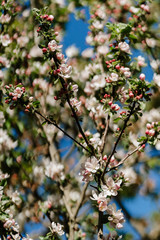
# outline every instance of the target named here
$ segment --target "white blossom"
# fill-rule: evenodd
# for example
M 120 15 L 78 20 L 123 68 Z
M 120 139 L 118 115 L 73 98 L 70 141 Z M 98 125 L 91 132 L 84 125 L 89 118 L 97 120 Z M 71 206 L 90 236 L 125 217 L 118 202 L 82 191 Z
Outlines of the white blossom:
M 27 46 L 25 45 L 29 42 L 29 38 L 26 36 L 22 36 L 18 38 L 17 41 L 17 42 L 21 48 Z
M 93 157 L 88 158 L 86 162 L 85 163 L 85 169 L 90 172 L 92 173 L 96 173 L 97 171 L 100 167 L 98 160 L 96 157 L 92 156 Z
M 160 64 L 160 60 L 158 59 L 154 60 L 153 59 L 150 63 L 151 67 L 155 70 L 157 70 L 159 68 Z
M 90 197 L 91 199 L 97 201 L 99 208 L 99 210 L 103 212 L 107 210 L 109 202 L 110 202 L 110 199 L 108 198 L 106 198 L 106 194 L 103 192 L 101 192 L 101 193 L 97 195 L 95 191 L 93 189 L 92 194 L 93 197 Z
M 11 20 L 11 16 L 8 15 L 10 14 L 4 14 L 6 15 L 2 14 L 0 17 L 0 21 L 2 24 L 7 23 Z
M 70 75 L 72 71 L 72 67 L 67 65 L 68 64 L 61 64 L 60 67 L 60 71 L 59 75 L 65 78 L 70 78 Z
M 154 48 L 156 45 L 156 40 L 153 38 L 146 38 L 146 42 L 149 47 Z
M 48 162 L 45 168 L 45 175 L 53 180 L 55 180 L 55 181 L 59 180 L 59 178 L 63 179 L 64 175 L 63 177 L 63 172 L 64 166 L 62 164 L 53 162 L 49 162 L 49 164 Z
M 88 48 L 84 50 L 81 54 L 83 58 L 92 58 L 94 54 L 93 49 L 92 48 Z
M 78 48 L 74 45 L 72 45 L 66 49 L 66 53 L 67 57 L 71 58 L 74 57 L 78 56 L 79 52 Z
M 106 83 L 105 78 L 103 75 L 94 75 L 93 79 L 91 81 L 90 85 L 93 90 L 97 90 L 104 87 Z
M 11 138 L 8 136 L 7 131 L 0 128 L 0 151 L 5 151 L 3 150 L 7 151 L 13 149 L 17 146 L 17 141 L 13 142 Z
M 1 42 L 4 47 L 8 46 L 12 41 L 11 40 L 10 36 L 7 34 L 3 35 L 1 35 Z
M 58 50 L 62 48 L 62 45 L 58 45 L 56 41 L 54 40 L 53 40 L 48 43 L 48 47 L 51 52 L 56 52 L 54 51 Z
M 81 102 L 82 101 L 78 101 L 76 98 L 72 98 L 71 97 L 70 102 L 73 107 L 77 107 L 75 108 L 79 111 L 80 110 Z
M 117 73 L 111 73 L 110 77 L 109 75 L 109 80 L 113 82 L 119 81 L 118 80 L 119 77 Z
M 158 85 L 159 88 L 160 86 L 160 74 L 158 74 L 154 73 L 153 78 L 154 82 Z
M 120 229 L 123 227 L 123 223 L 125 222 L 123 212 L 122 214 L 121 210 L 116 211 L 116 205 L 114 204 L 110 205 L 109 205 L 107 209 L 107 211 L 110 216 L 108 218 L 109 222 L 110 220 L 110 225 L 115 228 Z
M 106 182 L 106 185 L 102 185 L 102 190 L 105 192 L 103 193 L 107 195 L 105 196 L 115 196 L 119 193 L 116 191 L 118 191 L 122 182 L 122 180 L 120 180 L 116 182 L 111 178 L 113 177 L 109 177 Z
M 51 225 L 50 229 L 52 233 L 56 233 L 61 236 L 64 235 L 63 227 L 64 226 L 58 223 L 52 222 Z
M 141 68 L 142 67 L 146 66 L 145 59 L 144 57 L 140 56 L 138 56 L 137 59 L 138 64 Z
M 120 42 L 118 45 L 118 46 L 120 50 L 129 54 L 131 53 L 130 50 L 130 46 L 125 42 Z
M 92 24 L 93 27 L 97 29 L 102 29 L 103 27 L 103 26 L 102 22 L 101 22 L 97 20 L 95 20 Z

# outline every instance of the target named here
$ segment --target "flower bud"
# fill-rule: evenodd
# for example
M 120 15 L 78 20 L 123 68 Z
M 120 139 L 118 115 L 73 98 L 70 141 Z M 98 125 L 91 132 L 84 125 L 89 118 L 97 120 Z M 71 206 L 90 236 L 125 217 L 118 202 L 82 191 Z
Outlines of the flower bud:
M 54 17 L 53 15 L 49 15 L 47 19 L 49 21 L 53 21 Z
M 145 80 L 145 74 L 141 73 L 139 77 L 141 81 L 142 79 L 142 81 Z

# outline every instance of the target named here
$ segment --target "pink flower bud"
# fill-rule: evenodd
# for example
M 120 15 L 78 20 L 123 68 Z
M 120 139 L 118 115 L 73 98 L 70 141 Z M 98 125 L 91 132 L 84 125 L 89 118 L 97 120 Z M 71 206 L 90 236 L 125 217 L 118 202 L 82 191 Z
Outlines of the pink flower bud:
M 151 124 L 150 123 L 146 123 L 148 124 L 146 125 L 147 129 L 151 129 Z
M 46 14 L 42 16 L 43 19 L 47 19 L 48 17 L 48 15 Z
M 120 69 L 120 65 L 119 64 L 114 67 L 118 70 Z
M 105 155 L 104 154 L 103 160 L 106 161 L 107 160 L 107 156 Z
M 47 52 L 47 48 L 42 48 L 42 52 L 45 53 Z
M 139 100 L 140 98 L 140 96 L 136 96 L 136 99 Z
M 22 87 L 23 92 L 25 92 L 25 87 Z
M 112 105 L 112 101 L 110 101 L 107 103 L 111 106 Z
M 155 134 L 155 130 L 153 129 L 152 128 L 149 132 L 149 136 L 154 136 Z
M 81 134 L 78 134 L 78 136 L 79 138 L 83 138 Z
M 13 97 L 12 99 L 13 101 L 17 101 L 17 97 Z
M 133 92 L 129 92 L 129 97 L 131 98 L 135 97 L 134 96 Z
M 145 80 L 145 74 L 141 73 L 139 77 L 141 81 L 142 80 Z
M 47 19 L 49 21 L 53 21 L 54 17 L 53 15 L 49 15 Z

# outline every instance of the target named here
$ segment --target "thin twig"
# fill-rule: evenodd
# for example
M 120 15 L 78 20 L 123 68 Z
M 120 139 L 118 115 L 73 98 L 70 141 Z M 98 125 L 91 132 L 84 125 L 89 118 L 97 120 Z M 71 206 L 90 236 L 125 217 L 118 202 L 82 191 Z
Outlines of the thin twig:
M 117 169 L 117 167 L 118 167 L 124 163 L 129 157 L 139 150 L 142 146 L 141 144 L 140 146 L 139 146 L 133 150 L 133 151 L 128 153 L 117 165 L 109 169 L 107 172 L 109 172 L 115 169 Z
M 66 154 L 62 159 L 62 160 L 64 163 L 67 159 L 72 153 L 75 147 L 75 145 L 73 143 L 69 150 Z
M 109 164 L 111 159 L 115 152 L 118 144 L 124 131 L 127 126 L 127 124 L 130 118 L 133 113 L 135 106 L 136 102 L 133 102 L 133 104 L 131 108 L 130 113 L 129 112 L 128 116 L 124 122 L 124 124 L 120 134 L 119 137 L 118 137 L 113 149 L 109 157 L 103 172 L 102 175 L 102 180 L 106 172 L 106 170 Z
M 89 150 L 80 143 L 66 132 L 54 122 L 49 119 L 46 117 L 41 113 L 36 110 L 35 109 L 35 113 L 36 113 L 42 117 L 44 119 L 46 119 L 44 120 L 50 124 L 54 125 L 56 127 L 61 131 L 67 136 L 80 146 L 84 149 L 91 154 L 92 154 Z
M 89 182 L 85 183 L 85 184 L 81 193 L 81 196 L 77 204 L 74 214 L 74 219 L 76 219 L 78 212 L 83 202 L 84 197 L 88 186 L 89 184 Z
M 67 196 L 63 195 L 63 200 L 67 211 L 70 219 L 71 220 L 73 221 L 73 215 L 71 211 L 70 207 L 66 199 L 66 197 Z M 63 192 L 65 191 L 63 190 L 62 190 Z
M 107 135 L 109 126 L 109 122 L 110 118 L 109 113 L 108 115 L 106 125 L 104 133 L 102 139 L 102 143 L 100 151 L 102 155 L 104 150 L 104 149 Z
M 63 78 L 60 75 L 59 77 L 62 87 L 66 94 L 66 99 L 68 103 L 68 105 L 69 105 L 72 112 L 73 116 L 75 120 L 79 130 L 83 137 L 88 147 L 92 150 L 92 155 L 94 152 L 93 146 L 88 142 L 88 140 L 85 135 L 80 124 L 75 110 L 70 101 L 69 95 L 67 91 L 66 92 L 66 88 L 64 82 L 65 82 Z M 54 61 L 57 69 L 59 68 L 59 64 L 56 58 L 57 57 L 54 57 Z

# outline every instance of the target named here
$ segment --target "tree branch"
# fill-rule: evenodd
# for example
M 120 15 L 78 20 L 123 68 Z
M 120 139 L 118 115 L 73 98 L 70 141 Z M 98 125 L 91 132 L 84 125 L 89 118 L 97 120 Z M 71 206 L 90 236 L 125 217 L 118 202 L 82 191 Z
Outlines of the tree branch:
M 89 182 L 85 183 L 85 184 L 81 193 L 81 196 L 77 204 L 74 214 L 74 219 L 76 219 L 78 212 L 82 204 L 84 199 L 85 193 L 89 184 Z
M 106 172 L 106 170 L 109 164 L 111 159 L 115 152 L 118 144 L 124 131 L 127 126 L 127 124 L 130 118 L 133 113 L 133 111 L 135 107 L 136 102 L 133 102 L 133 104 L 131 108 L 130 113 L 129 112 L 128 116 L 124 122 L 124 124 L 120 134 L 119 137 L 118 137 L 113 149 L 109 157 L 103 172 L 102 174 L 102 178 L 101 176 L 102 180 Z
M 36 110 L 35 109 L 35 113 L 36 113 L 42 117 L 44 119 L 46 119 L 44 120 L 50 124 L 54 125 L 56 127 L 61 131 L 67 136 L 80 146 L 84 149 L 91 154 L 92 154 L 89 150 L 80 143 L 66 132 L 61 128 L 54 122 L 49 119 L 46 117 L 41 113 Z
M 128 153 L 117 165 L 109 169 L 107 172 L 111 172 L 110 171 L 115 169 L 121 165 L 132 155 L 139 150 L 142 146 L 141 145 L 139 146 L 133 150 L 133 151 Z M 146 142 L 142 143 L 143 144 Z
M 79 130 L 85 141 L 87 145 L 92 151 L 92 155 L 94 155 L 94 149 L 92 145 L 88 142 L 88 140 L 85 135 L 80 124 L 76 113 L 74 108 L 71 104 L 68 92 L 67 93 L 66 88 L 64 82 L 65 82 L 63 78 L 60 75 L 59 78 L 63 89 L 66 93 L 66 99 L 68 103 L 68 105 L 69 105 L 72 112 L 73 116 L 75 120 Z M 59 68 L 59 64 L 56 58 L 56 56 L 53 58 L 57 69 Z

